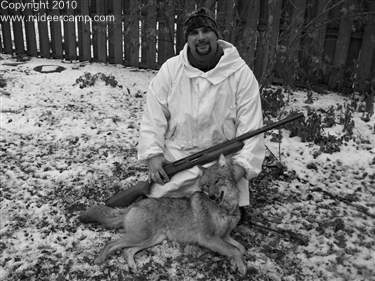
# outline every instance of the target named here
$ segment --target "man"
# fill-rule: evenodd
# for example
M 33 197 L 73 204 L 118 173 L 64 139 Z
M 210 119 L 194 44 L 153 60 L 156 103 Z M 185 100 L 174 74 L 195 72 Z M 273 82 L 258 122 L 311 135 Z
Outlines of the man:
M 166 61 L 150 84 L 147 96 L 147 101 L 141 123 L 138 153 L 138 158 L 148 163 L 149 177 L 153 182 L 150 197 L 161 197 L 165 196 L 178 197 L 187 196 L 198 190 L 197 181 L 201 172 L 197 167 L 178 173 L 169 179 L 162 167 L 165 163 L 172 162 L 252 130 L 259 128 L 263 125 L 260 97 L 258 83 L 251 70 L 240 57 L 236 48 L 231 44 L 219 39 L 218 27 L 211 12 L 204 8 L 199 8 L 188 15 L 184 25 L 185 38 L 187 42 L 180 54 Z M 240 206 L 249 205 L 249 198 L 248 179 L 256 176 L 260 173 L 265 151 L 262 134 L 246 141 L 242 150 L 228 157 L 233 162 L 235 177 L 241 192 Z

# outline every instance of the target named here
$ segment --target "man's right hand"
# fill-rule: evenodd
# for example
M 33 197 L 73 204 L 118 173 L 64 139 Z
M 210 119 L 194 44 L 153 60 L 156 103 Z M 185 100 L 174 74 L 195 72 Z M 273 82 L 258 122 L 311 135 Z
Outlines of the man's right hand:
M 152 181 L 163 185 L 164 183 L 169 181 L 169 178 L 165 171 L 164 172 L 163 165 L 171 162 L 167 161 L 163 155 L 158 155 L 148 159 L 149 177 L 149 181 L 152 180 Z

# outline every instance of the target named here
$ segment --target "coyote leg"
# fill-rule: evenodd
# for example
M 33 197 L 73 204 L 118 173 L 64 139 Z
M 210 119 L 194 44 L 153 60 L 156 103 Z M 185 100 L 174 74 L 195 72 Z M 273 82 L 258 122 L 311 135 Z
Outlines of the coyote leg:
M 245 252 L 246 251 L 244 246 L 230 236 L 228 235 L 224 237 L 223 236 L 223 240 L 236 247 L 240 250 L 241 254 L 244 254 Z
M 130 268 L 136 273 L 137 269 L 134 259 L 134 255 L 139 251 L 153 246 L 162 242 L 166 237 L 164 235 L 160 235 L 156 237 L 151 237 L 150 239 L 137 244 L 125 249 L 124 250 L 124 255 L 127 262 Z
M 108 255 L 120 248 L 128 247 L 131 246 L 128 241 L 127 242 L 126 236 L 124 236 L 114 240 L 107 243 L 99 255 L 95 260 L 95 264 L 102 264 Z
M 95 264 L 99 264 L 103 263 L 107 256 L 116 250 L 122 248 L 129 248 L 124 251 L 126 259 L 129 265 L 132 269 L 136 269 L 134 258 L 134 254 L 139 251 L 143 249 L 147 248 L 162 242 L 165 238 L 164 234 L 156 237 L 150 237 L 143 241 L 139 241 L 139 238 L 133 239 L 125 235 L 121 237 L 106 244 L 99 256 L 95 260 Z
M 215 252 L 217 252 L 230 258 L 234 260 L 235 264 L 234 265 L 239 271 L 242 275 L 245 275 L 247 270 L 241 253 L 239 249 L 235 246 L 229 243 L 218 237 L 205 237 L 203 240 L 197 241 L 198 244 L 207 248 Z

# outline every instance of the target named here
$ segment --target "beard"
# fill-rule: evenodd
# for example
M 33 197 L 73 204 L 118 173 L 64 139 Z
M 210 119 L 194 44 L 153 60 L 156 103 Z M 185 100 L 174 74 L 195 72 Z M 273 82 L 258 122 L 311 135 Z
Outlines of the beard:
M 206 44 L 198 44 L 196 47 L 196 53 L 201 56 L 204 56 L 210 54 L 212 52 L 212 48 L 210 43 L 209 42 Z M 203 50 L 200 50 L 200 46 L 204 46 Z

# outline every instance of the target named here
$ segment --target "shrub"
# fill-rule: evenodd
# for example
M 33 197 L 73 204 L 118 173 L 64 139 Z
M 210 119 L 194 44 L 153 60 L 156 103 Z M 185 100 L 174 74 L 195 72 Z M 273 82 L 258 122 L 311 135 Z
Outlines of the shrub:
M 95 83 L 99 80 L 104 81 L 106 85 L 109 85 L 113 87 L 117 87 L 122 88 L 122 86 L 118 84 L 114 76 L 110 75 L 108 76 L 100 72 L 93 75 L 89 72 L 85 72 L 84 74 L 77 79 L 76 80 L 76 84 L 79 84 L 80 88 L 90 87 L 95 85 Z

